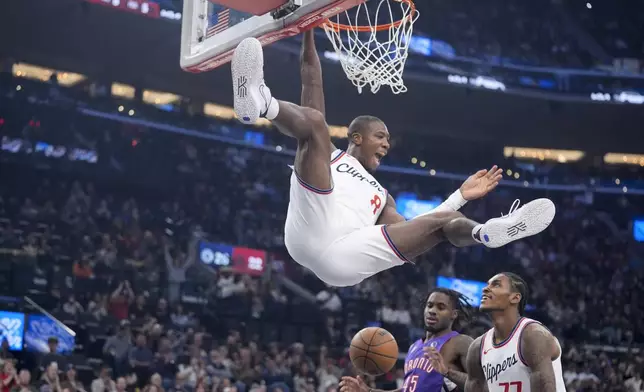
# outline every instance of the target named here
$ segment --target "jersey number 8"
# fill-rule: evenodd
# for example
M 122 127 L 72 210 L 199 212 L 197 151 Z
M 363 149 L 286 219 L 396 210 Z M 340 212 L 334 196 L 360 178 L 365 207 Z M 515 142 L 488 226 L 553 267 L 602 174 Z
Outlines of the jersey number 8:
M 373 214 L 375 215 L 380 208 L 382 204 L 382 201 L 380 197 L 376 194 L 371 200 L 370 203 L 372 207 L 373 205 Z

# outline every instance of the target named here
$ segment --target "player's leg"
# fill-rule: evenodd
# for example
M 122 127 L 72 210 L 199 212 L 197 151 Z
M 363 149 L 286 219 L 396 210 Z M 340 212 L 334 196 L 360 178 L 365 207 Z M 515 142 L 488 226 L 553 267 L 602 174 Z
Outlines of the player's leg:
M 444 238 L 454 246 L 458 247 L 462 247 L 474 245 L 480 243 L 480 224 L 463 216 L 454 219 L 450 221 L 441 229 L 436 233 L 436 236 Z
M 253 38 L 247 38 L 240 43 L 234 53 L 231 65 L 232 69 L 235 111 L 240 121 L 250 124 L 255 123 L 260 117 L 264 117 L 272 121 L 281 132 L 298 140 L 298 147 L 295 163 L 295 170 L 296 174 L 305 187 L 310 187 L 314 192 L 323 193 L 329 193 L 332 187 L 329 166 L 332 151 L 332 147 L 325 118 L 322 113 L 314 109 L 299 106 L 290 102 L 280 101 L 272 97 L 271 90 L 264 84 L 263 59 L 263 52 L 260 42 Z
M 466 218 L 459 212 L 438 212 L 438 213 L 421 216 L 411 220 L 394 224 L 383 226 L 383 232 L 395 253 L 399 253 L 404 259 L 412 259 L 427 252 L 443 241 L 447 240 L 455 246 L 466 246 L 478 243 L 472 236 L 472 231 L 478 224 Z
M 457 246 L 466 246 L 481 243 L 490 248 L 496 248 L 516 240 L 537 234 L 546 229 L 555 217 L 556 208 L 550 199 L 537 199 L 517 209 L 518 201 L 514 203 L 509 214 L 499 218 L 493 218 L 483 224 L 479 224 L 466 218 L 462 214 L 453 212 L 424 215 L 411 220 L 386 226 L 385 231 L 397 252 L 408 258 L 414 258 L 424 253 L 445 239 Z
M 447 239 L 457 244 L 464 245 L 473 244 L 478 242 L 473 236 L 480 235 L 483 243 L 490 247 L 497 247 L 527 236 L 536 234 L 546 228 L 553 219 L 555 211 L 553 202 L 546 199 L 538 199 L 504 217 L 492 219 L 481 225 L 467 219 L 460 212 L 441 212 L 421 216 L 412 220 L 385 226 L 373 226 L 362 228 L 334 241 L 322 257 L 326 262 L 312 266 L 312 270 L 326 283 L 336 286 L 348 286 L 357 284 L 368 277 L 406 262 L 426 252 Z M 522 228 L 517 234 L 516 226 Z
M 380 272 L 408 262 L 414 257 L 427 251 L 445 240 L 445 236 L 440 233 L 441 229 L 450 222 L 462 218 L 462 214 L 455 212 L 440 212 L 432 215 L 430 219 L 423 221 L 419 218 L 412 221 L 404 222 L 401 228 L 398 224 L 387 226 L 379 225 L 362 228 L 334 241 L 328 249 L 321 257 L 326 261 L 310 267 L 320 279 L 333 286 L 351 286 L 359 283 L 363 280 Z M 413 240 L 403 242 L 398 236 L 402 235 L 415 236 Z M 394 239 L 389 228 L 393 228 Z M 412 250 L 411 245 L 416 246 Z

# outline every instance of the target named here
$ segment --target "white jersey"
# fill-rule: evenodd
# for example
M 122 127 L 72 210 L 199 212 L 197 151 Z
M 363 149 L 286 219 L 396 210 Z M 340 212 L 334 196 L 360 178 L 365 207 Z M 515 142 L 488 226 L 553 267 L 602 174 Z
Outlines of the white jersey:
M 484 334 L 481 343 L 481 363 L 487 382 L 489 392 L 540 392 L 530 390 L 530 369 L 525 363 L 521 351 L 521 335 L 527 325 L 538 322 L 528 318 L 521 318 L 516 325 L 509 338 L 498 344 L 494 344 L 494 328 Z M 557 392 L 566 392 L 563 376 L 561 358 L 561 347 L 559 346 L 560 355 L 552 363 L 555 375 Z M 558 346 L 559 344 L 555 337 Z
M 291 175 L 290 200 L 285 225 L 285 245 L 293 259 L 315 273 L 318 277 L 329 285 L 341 287 L 354 285 L 379 272 L 404 263 L 408 261 L 396 246 L 390 237 L 386 226 L 376 224 L 387 202 L 388 192 L 355 158 L 340 150 L 335 150 L 330 158 L 331 187 L 327 189 L 316 188 L 304 181 L 294 170 Z
M 335 157 L 331 162 L 331 171 L 334 190 L 338 224 L 341 231 L 351 231 L 361 228 L 375 225 L 386 204 L 388 195 L 387 191 L 362 165 L 357 159 L 341 150 L 334 152 Z

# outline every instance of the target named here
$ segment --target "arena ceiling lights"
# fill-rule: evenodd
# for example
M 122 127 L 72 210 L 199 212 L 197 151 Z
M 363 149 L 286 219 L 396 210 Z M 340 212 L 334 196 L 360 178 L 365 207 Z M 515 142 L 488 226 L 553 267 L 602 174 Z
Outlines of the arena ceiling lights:
M 85 80 L 86 76 L 76 73 L 52 69 L 25 63 L 15 63 L 12 68 L 12 73 L 15 77 L 35 80 L 47 82 L 51 79 L 52 75 L 56 74 L 57 81 L 59 85 L 67 87 L 73 86 Z
M 181 99 L 182 98 L 178 95 L 167 92 L 156 91 L 152 90 L 143 90 L 143 102 L 154 105 L 159 105 L 178 104 Z
M 608 164 L 636 165 L 644 167 L 644 155 L 638 154 L 614 153 L 608 153 L 604 155 L 604 162 Z
M 135 95 L 135 87 L 133 86 L 121 83 L 112 83 L 111 92 L 112 96 L 121 98 L 130 99 L 134 99 Z
M 567 150 L 547 149 L 520 147 L 505 146 L 504 149 L 504 155 L 506 158 L 513 157 L 517 159 L 527 160 L 555 161 L 560 163 L 575 162 L 581 160 L 585 155 L 584 151 L 576 150 Z

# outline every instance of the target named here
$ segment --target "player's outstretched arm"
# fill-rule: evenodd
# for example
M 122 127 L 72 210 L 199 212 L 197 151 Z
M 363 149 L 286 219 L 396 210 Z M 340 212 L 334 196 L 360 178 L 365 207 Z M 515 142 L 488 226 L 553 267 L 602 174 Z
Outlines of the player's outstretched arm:
M 521 355 L 526 365 L 531 369 L 530 378 L 530 386 L 532 391 L 549 392 L 556 392 L 556 379 L 552 362 L 553 351 L 555 344 L 553 335 L 543 326 L 539 324 L 533 323 L 524 328 L 521 338 Z
M 451 195 L 446 200 L 433 210 L 420 216 L 438 212 L 458 211 L 469 201 L 483 197 L 494 189 L 502 178 L 502 170 L 495 165 L 490 170 L 482 169 L 467 178 L 460 188 Z
M 487 382 L 481 364 L 481 349 L 482 337 L 477 337 L 469 347 L 467 355 L 466 367 L 467 373 L 467 379 L 464 387 L 465 392 L 488 392 Z
M 302 88 L 301 97 L 301 106 L 316 109 L 325 116 L 325 102 L 324 98 L 322 72 L 320 60 L 316 49 L 313 28 L 304 33 L 300 59 Z

